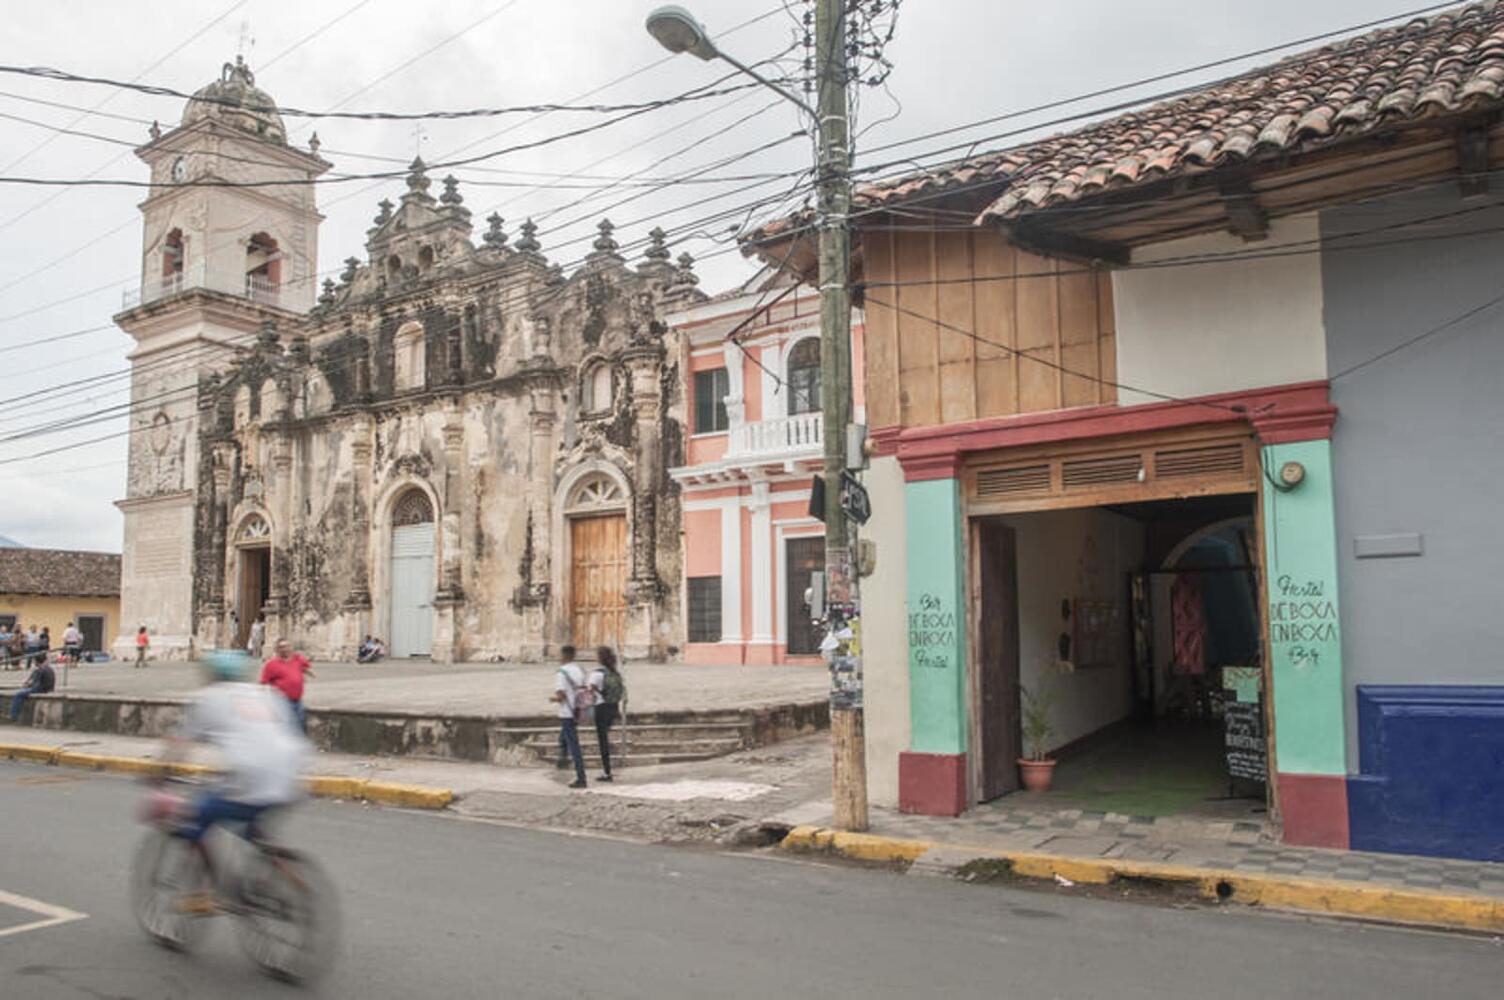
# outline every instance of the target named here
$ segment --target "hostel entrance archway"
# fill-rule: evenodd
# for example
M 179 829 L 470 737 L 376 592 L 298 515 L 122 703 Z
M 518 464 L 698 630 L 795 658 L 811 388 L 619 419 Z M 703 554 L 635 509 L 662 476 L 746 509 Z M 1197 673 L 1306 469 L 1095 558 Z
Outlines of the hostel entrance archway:
M 1015 759 L 1023 752 L 1020 697 L 1036 696 L 1048 702 L 1049 732 L 1042 750 L 1087 756 L 1111 739 L 1122 740 L 1136 716 L 1154 730 L 1113 748 L 1119 766 L 1091 772 L 1090 786 L 1056 791 L 1113 796 L 1110 811 L 1154 812 L 1219 794 L 1221 666 L 1262 667 L 1257 626 L 1237 633 L 1254 638 L 1252 650 L 1227 638 L 1226 614 L 1209 624 L 1200 570 L 1175 578 L 1179 607 L 1150 600 L 1158 591 L 1142 581 L 1188 533 L 1235 515 L 1248 518 L 1247 547 L 1226 567 L 1241 574 L 1234 583 L 1245 598 L 1257 594 L 1259 540 L 1253 518 L 1259 485 L 1257 446 L 1248 429 L 1190 428 L 1127 437 L 1066 442 L 977 456 L 962 472 L 962 499 L 969 539 L 968 604 L 968 797 L 979 802 L 1017 788 Z M 1155 703 L 1155 696 L 1171 686 L 1181 696 L 1178 704 Z M 1165 762 L 1195 761 L 1193 770 Z

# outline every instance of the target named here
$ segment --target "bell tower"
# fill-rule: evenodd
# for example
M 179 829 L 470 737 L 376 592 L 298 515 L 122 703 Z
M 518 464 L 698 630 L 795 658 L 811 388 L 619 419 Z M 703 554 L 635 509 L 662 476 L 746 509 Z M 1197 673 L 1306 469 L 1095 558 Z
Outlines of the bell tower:
M 289 333 L 315 301 L 319 215 L 313 181 L 332 166 L 319 156 L 316 134 L 305 151 L 288 145 L 286 128 L 271 96 L 257 87 L 251 70 L 239 57 L 188 101 L 179 125 L 166 132 L 153 123 L 150 141 L 135 152 L 149 166 L 151 187 L 141 206 L 143 230 L 140 288 L 127 294 L 115 322 L 134 339 L 126 497 L 117 503 L 124 513 L 121 631 L 115 642 L 116 655 L 132 655 L 137 627 L 147 625 L 155 657 L 192 658 L 218 637 L 195 637 L 194 533 L 217 528 L 194 523 L 195 498 L 200 482 L 198 382 L 255 341 L 256 332 L 267 320 Z

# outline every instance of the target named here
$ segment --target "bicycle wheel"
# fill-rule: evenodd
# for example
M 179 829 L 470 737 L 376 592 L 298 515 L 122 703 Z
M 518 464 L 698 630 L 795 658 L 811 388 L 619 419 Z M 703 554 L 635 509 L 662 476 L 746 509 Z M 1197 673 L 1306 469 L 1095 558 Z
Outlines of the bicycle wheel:
M 184 910 L 181 905 L 185 895 L 208 887 L 209 881 L 202 860 L 190 842 L 161 830 L 152 830 L 143 839 L 137 850 L 131 872 L 131 906 L 138 923 L 155 942 L 175 950 L 186 951 L 195 946 L 205 933 L 206 925 L 201 918 Z
M 332 963 L 338 939 L 338 910 L 332 883 L 316 861 L 287 849 L 260 844 L 243 872 L 239 888 L 239 939 L 247 955 L 267 972 L 280 979 L 297 982 L 310 980 L 324 973 Z

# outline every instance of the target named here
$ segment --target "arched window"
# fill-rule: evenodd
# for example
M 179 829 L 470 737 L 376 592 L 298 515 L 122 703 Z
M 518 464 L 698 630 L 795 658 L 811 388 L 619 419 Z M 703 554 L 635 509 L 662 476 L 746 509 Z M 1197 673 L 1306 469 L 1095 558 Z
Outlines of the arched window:
M 238 429 L 248 424 L 252 417 L 252 393 L 249 386 L 243 384 L 235 391 L 233 409 L 233 426 Z
M 332 407 L 332 394 L 328 381 L 321 371 L 314 369 L 307 376 L 304 393 L 304 412 L 306 416 L 316 416 L 326 412 Z
M 162 260 L 162 276 L 167 284 L 180 278 L 184 270 L 185 260 L 184 238 L 181 229 L 175 228 L 165 237 Z
M 267 522 L 258 514 L 254 514 L 245 519 L 236 538 L 236 543 L 240 545 L 253 545 L 270 544 L 271 530 Z
M 246 295 L 253 300 L 276 303 L 280 284 L 281 255 L 276 240 L 262 231 L 251 236 L 247 244 L 246 263 Z
M 394 527 L 431 523 L 435 520 L 432 505 L 426 493 L 419 488 L 411 488 L 401 495 L 393 506 L 391 522 Z
M 810 337 L 798 342 L 788 355 L 785 378 L 788 389 L 788 415 L 818 411 L 821 407 L 820 344 L 818 338 Z
M 387 276 L 389 281 L 394 283 L 400 280 L 402 276 L 403 265 L 400 257 L 396 255 L 391 255 L 387 262 Z
M 406 324 L 397 331 L 393 341 L 394 359 L 394 379 L 396 391 L 422 389 L 426 383 L 426 363 L 424 330 L 420 323 L 414 321 Z
M 602 360 L 587 368 L 582 380 L 581 391 L 581 408 L 584 412 L 593 413 L 607 411 L 613 406 L 613 378 L 611 366 Z
M 280 389 L 273 379 L 268 379 L 262 383 L 259 393 L 259 417 L 263 422 L 275 420 L 280 414 L 282 402 Z
M 569 513 L 589 513 L 595 511 L 617 510 L 625 506 L 625 498 L 620 483 L 610 476 L 598 473 L 586 477 L 571 492 L 566 508 Z
M 431 269 L 434 263 L 435 257 L 433 249 L 428 246 L 424 246 L 419 250 L 418 261 L 419 272 L 426 272 Z

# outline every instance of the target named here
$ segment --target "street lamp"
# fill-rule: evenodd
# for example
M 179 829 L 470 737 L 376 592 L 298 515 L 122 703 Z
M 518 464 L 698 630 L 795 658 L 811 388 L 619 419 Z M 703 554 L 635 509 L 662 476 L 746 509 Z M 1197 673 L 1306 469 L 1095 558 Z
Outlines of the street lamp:
M 842 481 L 848 481 L 855 496 L 862 490 L 848 472 L 847 433 L 852 416 L 851 316 L 849 225 L 851 197 L 848 139 L 848 107 L 844 0 L 816 0 L 814 23 L 818 111 L 807 102 L 717 48 L 704 27 L 687 9 L 673 5 L 657 8 L 647 17 L 646 30 L 673 54 L 687 52 L 704 61 L 720 58 L 797 106 L 812 118 L 817 139 L 818 235 L 818 286 L 821 315 L 821 409 L 823 416 L 825 554 L 824 607 L 828 633 L 822 649 L 832 648 L 830 710 L 833 753 L 833 811 L 837 828 L 864 831 L 868 825 L 865 766 L 859 587 L 853 550 L 856 544 L 841 498 Z
M 668 51 L 675 54 L 688 53 L 704 61 L 710 61 L 719 58 L 793 103 L 818 121 L 818 115 L 806 102 L 715 46 L 704 26 L 687 9 L 677 5 L 667 5 L 652 10 L 646 21 L 647 31 Z

